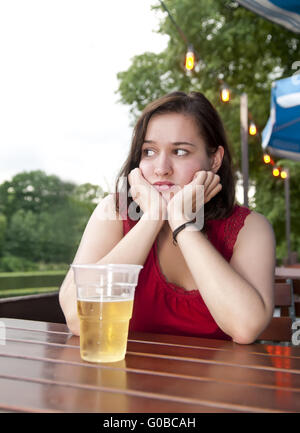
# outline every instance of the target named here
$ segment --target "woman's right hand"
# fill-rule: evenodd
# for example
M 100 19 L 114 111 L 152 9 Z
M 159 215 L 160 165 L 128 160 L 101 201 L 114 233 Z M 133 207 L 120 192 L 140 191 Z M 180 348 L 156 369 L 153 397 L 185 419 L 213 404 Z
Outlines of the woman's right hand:
M 130 189 L 131 195 L 133 199 L 139 206 L 143 212 L 143 213 L 147 215 L 149 219 L 154 220 L 167 220 L 167 202 L 162 196 L 144 177 L 141 172 L 140 168 L 135 168 L 129 173 L 128 177 L 128 181 L 130 185 Z

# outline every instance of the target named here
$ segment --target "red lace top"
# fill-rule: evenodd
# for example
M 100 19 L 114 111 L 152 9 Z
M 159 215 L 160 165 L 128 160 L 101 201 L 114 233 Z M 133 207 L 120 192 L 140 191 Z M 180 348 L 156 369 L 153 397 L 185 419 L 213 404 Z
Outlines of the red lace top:
M 203 337 L 230 340 L 231 338 L 220 329 L 212 317 L 198 290 L 187 291 L 183 288 L 167 281 L 160 268 L 157 252 L 157 242 L 155 241 L 140 273 L 135 293 L 133 312 L 129 330 L 134 331 Z M 233 212 L 230 217 L 220 220 L 211 220 L 206 225 L 207 229 L 206 233 L 209 240 L 229 263 L 238 234 L 243 225 L 250 211 L 247 207 L 235 206 Z M 137 222 L 130 219 L 123 219 L 123 226 L 124 236 Z

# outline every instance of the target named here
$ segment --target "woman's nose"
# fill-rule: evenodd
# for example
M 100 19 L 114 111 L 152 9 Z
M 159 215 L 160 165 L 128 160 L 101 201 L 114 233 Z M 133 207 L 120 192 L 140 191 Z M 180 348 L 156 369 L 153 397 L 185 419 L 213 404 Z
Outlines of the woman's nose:
M 166 175 L 168 175 L 172 173 L 172 168 L 171 163 L 168 158 L 162 155 L 157 159 L 155 168 L 154 169 L 154 173 L 159 176 Z

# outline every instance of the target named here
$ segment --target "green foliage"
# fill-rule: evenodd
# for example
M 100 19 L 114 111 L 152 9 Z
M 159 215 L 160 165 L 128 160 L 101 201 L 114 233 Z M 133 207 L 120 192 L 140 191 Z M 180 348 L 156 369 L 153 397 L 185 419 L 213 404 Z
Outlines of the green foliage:
M 244 92 L 248 93 L 248 105 L 250 114 L 255 121 L 258 131 L 262 131 L 268 119 L 270 108 L 270 91 L 273 80 L 293 75 L 292 63 L 300 59 L 300 37 L 293 33 L 263 18 L 240 6 L 235 1 L 211 0 L 164 0 L 174 19 L 195 49 L 197 63 L 194 72 L 187 74 L 184 69 L 184 60 L 187 46 L 165 11 L 160 22 L 159 33 L 169 36 L 167 48 L 159 54 L 147 52 L 133 58 L 131 66 L 118 74 L 120 101 L 130 106 L 133 123 L 144 107 L 152 100 L 174 90 L 181 90 L 187 92 L 194 90 L 204 93 L 218 110 L 224 123 L 232 150 L 234 165 L 238 171 L 241 163 L 239 106 L 240 107 L 239 93 Z M 278 246 L 277 255 L 282 258 L 284 254 L 285 232 L 284 226 L 285 212 L 283 181 L 273 179 L 269 169 L 263 165 L 261 143 L 259 137 L 249 137 L 249 165 L 250 183 L 256 187 L 256 193 L 253 203 L 256 210 L 262 213 L 273 223 Z M 291 183 L 291 207 L 292 249 L 300 251 L 299 240 L 300 236 L 299 219 L 300 210 L 299 189 L 296 184 L 296 180 L 299 175 L 299 163 L 289 162 L 293 172 Z M 221 84 L 225 82 L 232 90 L 232 101 L 228 104 L 221 103 L 219 95 Z M 161 10 L 161 5 L 157 3 L 153 7 L 154 11 Z
M 4 298 L 29 295 L 44 293 L 58 292 L 60 288 L 56 287 L 42 287 L 40 288 L 32 288 L 18 289 L 0 290 L 0 298 Z
M 4 290 L 17 289 L 40 287 L 59 287 L 64 279 L 66 272 L 64 271 L 58 271 L 54 272 L 49 271 L 43 272 L 34 272 L 30 271 L 26 272 L 11 272 L 5 273 L 0 273 L 0 291 Z
M 102 198 L 109 194 L 105 192 L 100 186 L 91 184 L 90 183 L 86 183 L 81 185 L 76 186 L 72 194 L 71 199 L 76 205 L 86 209 L 91 214 L 96 206 Z
M 77 185 L 63 181 L 56 176 L 48 175 L 41 171 L 19 173 L 10 181 L 4 182 L 0 187 L 0 271 L 23 271 L 34 269 L 48 268 L 52 266 L 57 267 L 59 263 L 71 263 L 90 215 L 102 197 L 106 195 L 102 188 L 91 184 Z
M 20 209 L 27 211 L 31 211 L 35 213 L 39 213 L 43 211 L 49 211 L 58 205 L 63 205 L 67 197 L 74 191 L 75 187 L 74 183 L 64 182 L 54 175 L 48 175 L 42 171 L 37 171 L 25 172 L 15 175 L 11 181 L 7 181 L 0 185 L 0 211 L 6 215 L 9 221 L 13 214 Z
M 7 232 L 5 251 L 7 253 L 35 261 L 56 262 L 71 261 L 89 216 L 88 211 L 80 207 L 76 208 L 74 204 L 66 202 L 65 206 L 57 206 L 51 214 L 47 212 L 35 213 L 21 209 L 14 213 L 11 219 Z
M 35 263 L 29 260 L 19 257 L 15 256 L 8 254 L 10 255 L 6 255 L 0 259 L 0 272 L 9 272 L 28 271 L 38 269 L 38 265 Z
M 1 214 L 0 215 L 0 256 L 1 258 L 3 248 L 4 246 L 5 235 L 7 224 L 7 219 L 5 215 Z
M 256 206 L 255 210 L 266 215 L 273 226 L 276 235 L 277 247 L 277 255 L 278 259 L 282 259 L 287 256 L 286 242 L 285 237 L 286 212 L 285 201 L 284 183 L 281 179 L 274 178 L 271 174 L 271 168 L 261 167 L 264 169 L 259 172 L 256 178 L 256 191 L 255 200 Z M 290 202 L 291 224 L 291 249 L 298 252 L 300 258 L 300 220 L 299 216 L 300 210 L 300 205 L 299 201 L 300 193 L 300 185 L 298 180 L 300 177 L 300 164 L 285 160 L 280 160 L 277 164 L 289 168 L 290 174 Z M 269 175 L 265 177 L 265 170 Z

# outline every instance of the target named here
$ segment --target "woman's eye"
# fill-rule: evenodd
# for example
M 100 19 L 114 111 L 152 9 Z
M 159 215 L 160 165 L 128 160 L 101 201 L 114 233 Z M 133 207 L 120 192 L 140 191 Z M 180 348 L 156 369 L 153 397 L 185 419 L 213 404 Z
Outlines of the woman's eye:
M 184 149 L 175 149 L 174 151 L 177 156 L 184 156 L 188 154 L 190 152 Z M 151 149 L 144 149 L 143 151 L 143 155 L 150 157 L 154 155 L 155 153 L 155 151 Z
M 187 150 L 183 149 L 176 149 L 175 152 L 176 152 L 178 156 L 183 156 L 188 154 L 189 152 Z
M 147 156 L 153 156 L 154 152 L 153 150 L 149 149 L 144 149 L 143 152 L 144 155 Z

